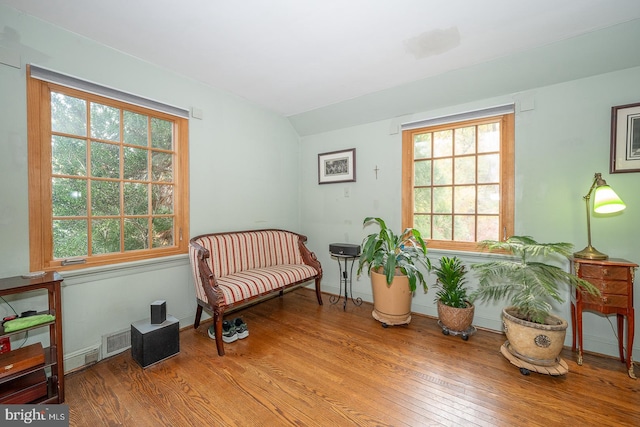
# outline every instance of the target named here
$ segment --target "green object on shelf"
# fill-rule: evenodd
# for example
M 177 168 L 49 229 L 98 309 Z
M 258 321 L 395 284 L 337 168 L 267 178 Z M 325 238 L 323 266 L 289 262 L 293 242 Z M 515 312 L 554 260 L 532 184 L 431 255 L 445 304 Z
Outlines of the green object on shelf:
M 12 332 L 45 323 L 50 322 L 55 320 L 55 316 L 48 314 L 39 314 L 41 315 L 27 316 L 29 317 L 19 318 L 15 319 L 4 322 L 4 332 L 7 333 Z

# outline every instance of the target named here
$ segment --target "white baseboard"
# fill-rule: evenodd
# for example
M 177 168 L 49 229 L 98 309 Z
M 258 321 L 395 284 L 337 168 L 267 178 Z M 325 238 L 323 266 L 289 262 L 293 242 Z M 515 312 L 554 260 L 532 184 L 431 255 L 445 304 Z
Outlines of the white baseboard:
M 93 364 L 100 360 L 101 344 L 98 344 L 64 355 L 64 368 L 65 374 L 84 368 Z

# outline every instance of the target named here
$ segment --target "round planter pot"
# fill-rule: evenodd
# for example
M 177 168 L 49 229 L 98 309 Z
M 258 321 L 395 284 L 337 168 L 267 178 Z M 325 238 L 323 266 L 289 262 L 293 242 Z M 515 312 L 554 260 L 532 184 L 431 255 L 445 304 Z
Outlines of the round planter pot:
M 383 324 L 392 325 L 408 324 L 411 320 L 411 310 L 412 294 L 410 291 L 408 279 L 405 275 L 396 275 L 390 285 L 386 283 L 386 276 L 371 270 L 371 278 L 374 306 L 372 316 Z
M 563 348 L 566 332 L 568 325 L 567 321 L 555 315 L 550 315 L 546 320 L 546 324 L 539 324 L 520 319 L 514 316 L 517 310 L 513 307 L 505 307 L 502 314 L 504 329 L 509 343 L 508 350 L 516 357 L 531 364 L 541 366 L 553 366 L 559 363 L 559 356 Z
M 473 321 L 475 308 L 473 304 L 467 303 L 467 308 L 457 308 L 446 305 L 439 301 L 437 304 L 438 315 L 439 319 L 443 326 L 452 331 L 457 332 L 461 332 L 466 331 L 470 328 Z

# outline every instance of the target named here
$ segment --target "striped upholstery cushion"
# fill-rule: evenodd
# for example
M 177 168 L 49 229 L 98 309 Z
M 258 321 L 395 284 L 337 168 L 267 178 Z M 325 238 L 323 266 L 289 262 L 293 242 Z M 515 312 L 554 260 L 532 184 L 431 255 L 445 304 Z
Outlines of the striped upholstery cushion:
M 317 270 L 304 264 L 298 246 L 298 238 L 297 234 L 276 230 L 260 230 L 235 233 L 202 236 L 197 242 L 210 251 L 209 265 L 223 292 L 226 304 L 230 304 L 258 295 L 268 293 L 285 285 L 316 276 Z M 196 296 L 203 301 L 208 301 L 200 283 L 195 249 L 190 247 L 191 266 L 196 282 Z
M 283 264 L 283 265 L 247 270 L 219 278 L 218 282 L 223 293 L 226 305 L 256 296 L 269 293 L 286 285 L 300 281 L 315 276 L 317 273 L 315 269 L 307 265 L 301 264 L 296 265 L 290 264 Z

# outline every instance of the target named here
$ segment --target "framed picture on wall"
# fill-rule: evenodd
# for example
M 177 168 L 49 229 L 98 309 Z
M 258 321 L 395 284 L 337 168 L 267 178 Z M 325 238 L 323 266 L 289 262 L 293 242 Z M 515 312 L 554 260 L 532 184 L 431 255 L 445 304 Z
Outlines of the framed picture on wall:
M 610 173 L 636 172 L 640 172 L 640 103 L 612 107 L 611 136 Z
M 321 184 L 345 182 L 356 182 L 356 177 L 355 148 L 345 150 L 323 153 L 318 154 L 318 183 Z

